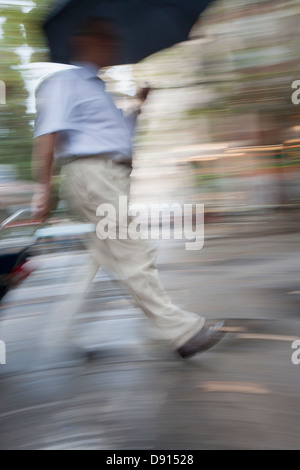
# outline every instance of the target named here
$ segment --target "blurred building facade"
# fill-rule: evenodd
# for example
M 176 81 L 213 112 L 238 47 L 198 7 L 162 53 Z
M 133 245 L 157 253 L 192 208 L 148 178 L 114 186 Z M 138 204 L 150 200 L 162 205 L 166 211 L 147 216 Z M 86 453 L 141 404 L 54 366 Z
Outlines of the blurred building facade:
M 201 18 L 191 34 L 191 40 L 155 55 L 134 66 L 121 68 L 114 74 L 111 69 L 105 76 L 111 92 L 128 93 L 128 85 L 149 83 L 152 91 L 139 120 L 136 140 L 133 179 L 133 200 L 147 202 L 204 203 L 210 213 L 230 213 L 280 207 L 300 207 L 300 105 L 292 103 L 293 83 L 300 79 L 299 21 L 300 17 L 300 4 L 298 0 L 216 0 Z M 54 3 L 47 0 L 32 0 L 24 2 L 1 3 L 2 20 L 0 24 L 1 79 L 7 82 L 7 105 L 0 108 L 0 164 L 17 164 L 20 177 L 29 178 L 32 140 L 32 123 L 34 115 L 28 113 L 28 93 L 24 84 L 23 60 L 20 48 L 28 55 L 28 62 L 38 64 L 37 73 L 44 76 L 42 64 L 47 60 L 47 49 L 39 25 Z M 130 101 L 127 97 L 121 104 Z
M 258 1 L 224 0 L 216 2 L 208 9 L 192 32 L 191 40 L 150 58 L 134 67 L 135 78 L 140 82 L 147 80 L 154 89 L 140 121 L 136 150 L 135 193 L 138 197 L 143 193 L 148 200 L 165 199 L 204 203 L 212 211 L 254 210 L 285 205 L 297 206 L 300 202 L 299 168 L 300 132 L 300 107 L 292 103 L 292 83 L 300 77 L 299 25 L 300 5 L 298 1 Z

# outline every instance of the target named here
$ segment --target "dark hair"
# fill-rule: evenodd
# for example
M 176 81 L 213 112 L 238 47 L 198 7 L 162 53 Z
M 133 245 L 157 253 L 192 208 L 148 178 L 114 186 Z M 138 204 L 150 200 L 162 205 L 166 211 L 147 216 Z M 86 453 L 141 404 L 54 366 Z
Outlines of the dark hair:
M 120 38 L 119 28 L 113 20 L 107 18 L 97 17 L 87 18 L 77 24 L 77 25 L 73 32 L 73 37 L 88 36 L 97 36 L 104 39 L 112 39 L 119 40 Z

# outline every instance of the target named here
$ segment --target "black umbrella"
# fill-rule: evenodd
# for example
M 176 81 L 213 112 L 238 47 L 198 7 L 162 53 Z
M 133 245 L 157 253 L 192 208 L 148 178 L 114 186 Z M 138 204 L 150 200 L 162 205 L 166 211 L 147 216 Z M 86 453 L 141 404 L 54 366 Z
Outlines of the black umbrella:
M 118 64 L 136 63 L 154 53 L 188 39 L 189 33 L 201 14 L 212 0 L 68 0 L 64 0 L 59 3 L 45 23 L 44 27 L 50 48 L 52 61 L 66 64 L 70 63 L 69 39 L 81 20 L 99 17 L 112 20 L 118 25 L 122 35 L 122 43 L 123 47 Z

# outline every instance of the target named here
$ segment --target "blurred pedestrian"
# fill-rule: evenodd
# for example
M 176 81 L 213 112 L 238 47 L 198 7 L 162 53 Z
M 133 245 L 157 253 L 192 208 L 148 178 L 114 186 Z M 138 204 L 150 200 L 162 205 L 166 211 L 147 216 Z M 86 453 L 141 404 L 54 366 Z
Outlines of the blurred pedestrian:
M 101 68 L 114 65 L 121 46 L 114 25 L 101 19 L 94 19 L 84 23 L 74 35 L 72 43 L 74 62 L 75 67 L 58 73 L 46 80 L 39 90 L 37 98 L 37 113 L 33 162 L 37 186 L 37 190 L 33 200 L 33 211 L 37 217 L 47 216 L 51 208 L 51 191 L 52 171 L 54 159 L 61 168 L 65 179 L 63 192 L 71 210 L 75 211 L 89 221 L 96 225 L 99 219 L 96 215 L 98 206 L 106 203 L 112 204 L 118 212 L 120 195 L 129 197 L 130 187 L 130 176 L 132 169 L 132 154 L 133 120 L 127 121 L 105 90 L 105 85 L 98 75 Z M 95 233 L 90 239 L 90 247 L 94 262 L 94 268 L 91 279 L 101 266 L 106 270 L 115 274 L 126 284 L 138 305 L 182 357 L 187 357 L 210 348 L 221 339 L 227 328 L 227 322 L 219 321 L 207 326 L 204 316 L 184 311 L 173 304 L 161 285 L 155 263 L 155 256 L 145 240 L 119 239 L 121 238 L 100 240 Z M 142 90 L 138 95 L 141 107 L 147 97 L 148 90 Z

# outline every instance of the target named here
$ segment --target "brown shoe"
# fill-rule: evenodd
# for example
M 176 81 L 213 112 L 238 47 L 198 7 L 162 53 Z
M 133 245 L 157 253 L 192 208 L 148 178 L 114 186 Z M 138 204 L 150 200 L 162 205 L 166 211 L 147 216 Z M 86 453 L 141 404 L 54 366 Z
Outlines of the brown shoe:
M 209 326 L 204 326 L 193 338 L 188 341 L 181 347 L 177 351 L 182 358 L 186 358 L 191 356 L 197 353 L 203 352 L 211 348 L 219 342 L 228 331 L 229 326 L 229 322 L 226 320 L 222 321 L 219 321 Z

